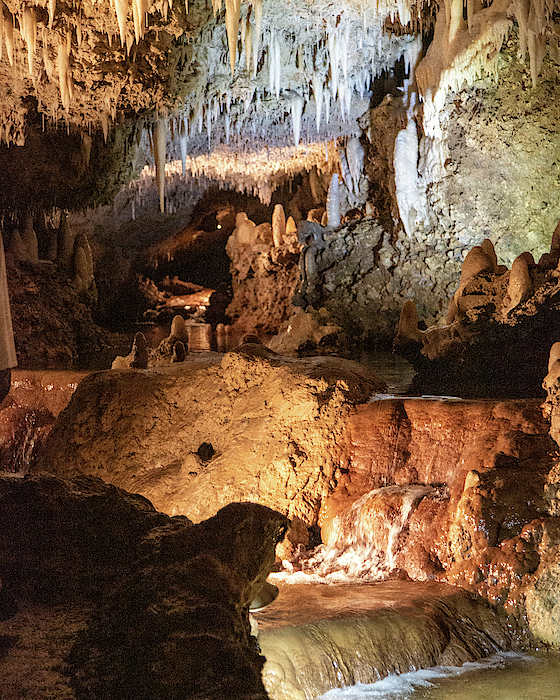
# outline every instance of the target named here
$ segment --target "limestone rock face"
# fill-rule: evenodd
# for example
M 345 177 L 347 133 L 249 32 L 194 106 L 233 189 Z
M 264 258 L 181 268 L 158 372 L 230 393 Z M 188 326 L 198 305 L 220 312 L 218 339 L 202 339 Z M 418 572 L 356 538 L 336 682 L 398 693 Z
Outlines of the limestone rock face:
M 526 603 L 528 622 L 535 635 L 547 643 L 559 647 L 560 643 L 560 600 L 558 583 L 560 579 L 560 550 L 558 546 L 559 534 L 557 530 L 558 526 L 555 522 L 552 527 L 556 530 L 552 538 L 547 531 L 542 543 L 543 560 L 537 571 L 534 579 L 526 593 Z
M 232 504 L 206 523 L 194 526 L 185 517 L 171 518 L 155 511 L 147 500 L 85 476 L 68 482 L 52 476 L 39 475 L 22 479 L 0 478 L 1 525 L 0 532 L 0 556 L 2 632 L 10 642 L 0 662 L 6 697 L 139 698 L 171 697 L 185 699 L 203 697 L 219 700 L 225 697 L 267 699 L 259 674 L 263 661 L 251 636 L 247 609 L 265 580 L 274 561 L 274 546 L 286 531 L 287 519 L 267 508 L 253 504 Z
M 328 357 L 293 360 L 276 355 L 262 345 L 248 344 L 205 365 L 191 361 L 164 368 L 141 371 L 110 371 L 91 375 L 81 383 L 51 432 L 37 466 L 65 477 L 81 473 L 97 475 L 108 482 L 149 497 L 158 509 L 171 514 L 185 514 L 196 522 L 217 512 L 222 505 L 242 499 L 260 502 L 311 525 L 316 522 L 323 495 L 328 491 L 338 457 L 337 441 L 352 404 L 364 402 L 373 392 L 384 388 L 365 369 L 353 362 Z M 204 443 L 211 445 L 212 449 L 199 450 Z
M 291 303 L 300 280 L 298 263 L 300 251 L 292 249 L 287 238 L 279 247 L 274 245 L 272 239 L 264 241 L 257 238 L 259 228 L 246 218 L 228 239 L 226 251 L 231 260 L 230 270 L 232 275 L 233 299 L 226 311 L 237 329 L 247 332 L 259 331 L 265 333 L 277 332 L 282 323 L 287 320 L 292 310 Z
M 78 366 L 108 366 L 117 349 L 128 350 L 128 338 L 105 330 L 95 324 L 89 307 L 79 301 L 76 293 L 64 275 L 48 264 L 33 268 L 23 265 L 16 266 L 8 265 L 7 270 L 13 326 L 19 368 L 64 369 L 74 369 Z M 105 365 L 99 363 L 106 357 Z

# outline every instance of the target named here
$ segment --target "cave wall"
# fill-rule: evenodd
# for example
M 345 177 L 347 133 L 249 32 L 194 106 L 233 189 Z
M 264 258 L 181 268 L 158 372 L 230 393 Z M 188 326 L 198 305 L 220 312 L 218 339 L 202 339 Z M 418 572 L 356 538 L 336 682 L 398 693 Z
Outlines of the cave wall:
M 408 140 L 402 158 L 412 176 L 401 187 L 408 186 L 404 203 L 399 201 L 395 185 L 396 157 L 386 142 L 405 134 L 406 112 L 400 99 L 389 96 L 360 120 L 368 139 L 365 170 L 370 180 L 370 201 L 379 203 L 381 210 L 357 224 L 353 222 L 336 233 L 323 236 L 328 242 L 316 245 L 314 293 L 308 299 L 314 307 L 325 306 L 341 324 L 361 333 L 363 338 L 391 339 L 405 300 L 414 300 L 421 318 L 429 327 L 443 315 L 459 282 L 462 261 L 470 249 L 488 238 L 494 243 L 500 264 L 510 265 L 523 250 L 532 252 L 536 260 L 550 248 L 552 234 L 560 218 L 560 115 L 556 95 L 560 87 L 560 68 L 553 60 L 545 59 L 539 84 L 533 88 L 529 68 L 517 56 L 517 37 L 510 37 L 499 60 L 499 80 L 489 75 L 456 91 L 448 91 L 438 116 L 441 133 L 439 140 L 425 135 L 422 102 L 409 112 L 408 124 L 420 141 L 414 154 L 414 138 Z

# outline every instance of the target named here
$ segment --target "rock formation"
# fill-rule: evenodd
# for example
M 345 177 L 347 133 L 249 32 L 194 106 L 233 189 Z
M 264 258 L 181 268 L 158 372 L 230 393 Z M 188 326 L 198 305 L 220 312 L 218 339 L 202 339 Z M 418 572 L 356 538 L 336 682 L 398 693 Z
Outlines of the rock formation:
M 557 298 L 559 287 L 558 259 L 553 242 L 551 251 L 536 264 L 530 254 L 524 253 L 516 258 L 510 271 L 496 263 L 483 247 L 474 247 L 466 257 L 458 288 L 452 298 L 446 316 L 423 332 L 410 326 L 399 328 L 393 347 L 412 362 L 422 373 L 416 378 L 420 386 L 426 381 L 441 392 L 466 391 L 473 395 L 539 395 L 542 378 L 546 373 L 548 350 L 556 338 L 556 329 L 560 319 Z M 487 241 L 488 251 L 494 252 Z
M 195 526 L 185 517 L 172 518 L 157 512 L 147 500 L 86 476 L 68 482 L 51 476 L 39 475 L 22 479 L 1 478 L 2 527 L 0 531 L 0 614 L 5 645 L 0 663 L 3 691 L 7 697 L 139 697 L 210 698 L 267 699 L 260 676 L 263 661 L 249 627 L 248 610 L 252 600 L 257 598 L 274 561 L 274 548 L 289 525 L 285 517 L 256 504 L 231 504 L 207 522 Z
M 158 509 L 171 514 L 184 514 L 196 521 L 214 514 L 219 508 L 240 497 L 271 505 L 292 518 L 297 518 L 309 526 L 316 523 L 323 496 L 327 493 L 336 467 L 339 450 L 337 442 L 351 407 L 384 388 L 366 369 L 350 361 L 325 356 L 295 360 L 277 355 L 260 344 L 248 343 L 223 356 L 212 355 L 146 371 L 114 370 L 89 375 L 80 385 L 49 436 L 43 454 L 37 459 L 37 467 L 65 476 L 87 473 L 148 497 Z M 202 460 L 198 449 L 205 442 L 214 448 L 210 460 Z
M 243 213 L 237 214 L 237 225 L 226 245 L 226 251 L 231 260 L 230 270 L 232 277 L 233 298 L 226 311 L 237 330 L 248 332 L 274 333 L 291 313 L 291 304 L 299 282 L 299 271 L 298 267 L 299 247 L 293 236 L 282 224 L 278 211 L 273 217 L 273 227 L 263 240 L 261 226 L 257 226 Z

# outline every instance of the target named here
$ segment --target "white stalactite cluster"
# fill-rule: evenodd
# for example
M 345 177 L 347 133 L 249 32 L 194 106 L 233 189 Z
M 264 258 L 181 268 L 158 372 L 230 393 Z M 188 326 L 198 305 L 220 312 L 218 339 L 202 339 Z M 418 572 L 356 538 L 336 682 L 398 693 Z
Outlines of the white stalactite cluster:
M 38 109 L 47 119 L 57 122 L 62 118 L 85 129 L 100 128 L 106 133 L 117 112 L 117 101 L 120 91 L 133 77 L 128 65 L 118 66 L 119 62 L 130 56 L 133 45 L 141 40 L 151 28 L 150 15 L 157 12 L 154 28 L 156 38 L 172 4 L 171 0 L 84 0 L 70 12 L 69 7 L 53 0 L 39 0 L 32 2 L 17 0 L 0 0 L 0 74 L 5 92 L 0 89 L 0 143 L 23 145 L 25 137 L 24 129 L 25 113 L 9 107 L 9 95 L 18 93 L 12 86 L 25 81 L 29 94 L 35 94 L 38 100 Z M 99 64 L 95 65 L 78 63 L 74 60 L 83 48 L 100 56 Z M 157 57 L 161 52 L 156 43 L 150 40 L 149 53 Z M 180 36 L 183 31 L 174 22 L 169 30 L 174 37 Z M 139 97 L 139 104 L 131 107 L 155 108 L 154 104 L 144 105 Z M 103 61 L 113 61 L 114 70 L 108 70 Z M 76 99 L 76 84 L 80 85 L 80 100 Z
M 209 179 L 228 189 L 230 188 L 259 197 L 263 203 L 269 204 L 275 189 L 302 171 L 310 171 L 315 167 L 321 173 L 325 172 L 329 174 L 339 166 L 337 147 L 335 142 L 311 143 L 307 149 L 298 149 L 288 146 L 240 152 L 224 144 L 216 148 L 211 154 L 196 156 L 185 155 L 185 161 L 173 160 L 165 163 L 165 181 L 163 177 L 162 155 L 155 157 L 155 166 L 147 165 L 134 185 L 137 193 L 139 209 L 143 204 L 143 199 L 155 177 L 158 186 L 161 211 L 172 212 L 163 205 L 163 188 L 168 187 L 177 179 L 184 180 L 184 170 L 193 181 Z M 167 136 L 171 137 L 171 130 L 167 128 Z M 157 150 L 155 137 L 153 151 Z M 158 130 L 162 125 L 161 120 L 158 124 Z M 168 151 L 171 145 L 168 138 Z
M 348 5 L 338 10 L 325 2 L 309 5 L 288 1 L 282 4 L 269 1 L 242 4 L 228 0 L 225 4 L 225 24 L 220 15 L 222 0 L 214 0 L 215 21 L 208 23 L 194 41 L 192 62 L 201 74 L 194 91 L 185 99 L 185 108 L 177 110 L 170 131 L 179 134 L 179 149 L 168 143 L 168 161 L 181 157 L 183 174 L 221 171 L 222 165 L 215 166 L 213 152 L 234 149 L 245 158 L 268 161 L 271 150 L 282 147 L 292 139 L 295 147 L 306 150 L 290 162 L 304 162 L 310 147 L 361 133 L 355 121 L 368 107 L 372 80 L 384 71 L 389 71 L 404 52 L 408 66 L 412 55 L 417 56 L 419 40 L 412 32 L 399 37 L 382 33 L 383 18 L 395 19 L 404 9 L 396 5 L 367 3 L 360 6 Z M 229 156 L 223 170 L 235 180 L 232 185 L 250 192 L 243 168 L 238 166 L 236 176 Z M 261 198 L 267 199 L 266 185 L 259 184 Z M 224 175 L 219 172 L 218 179 L 223 183 Z M 354 190 L 351 177 L 349 189 Z

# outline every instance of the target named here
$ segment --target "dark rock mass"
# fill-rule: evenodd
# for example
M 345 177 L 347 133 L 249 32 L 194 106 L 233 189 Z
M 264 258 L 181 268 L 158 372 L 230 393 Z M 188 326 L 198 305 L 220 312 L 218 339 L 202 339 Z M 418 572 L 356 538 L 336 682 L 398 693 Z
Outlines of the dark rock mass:
M 185 516 L 171 518 L 156 511 L 147 500 L 87 476 L 68 481 L 42 474 L 23 478 L 3 477 L 0 481 L 0 573 L 2 585 L 0 596 L 2 697 L 6 699 L 47 697 L 84 699 L 145 698 L 267 699 L 261 679 L 262 658 L 250 630 L 248 610 L 274 563 L 274 545 L 285 536 L 288 519 L 261 505 L 232 503 L 209 520 L 195 526 Z

